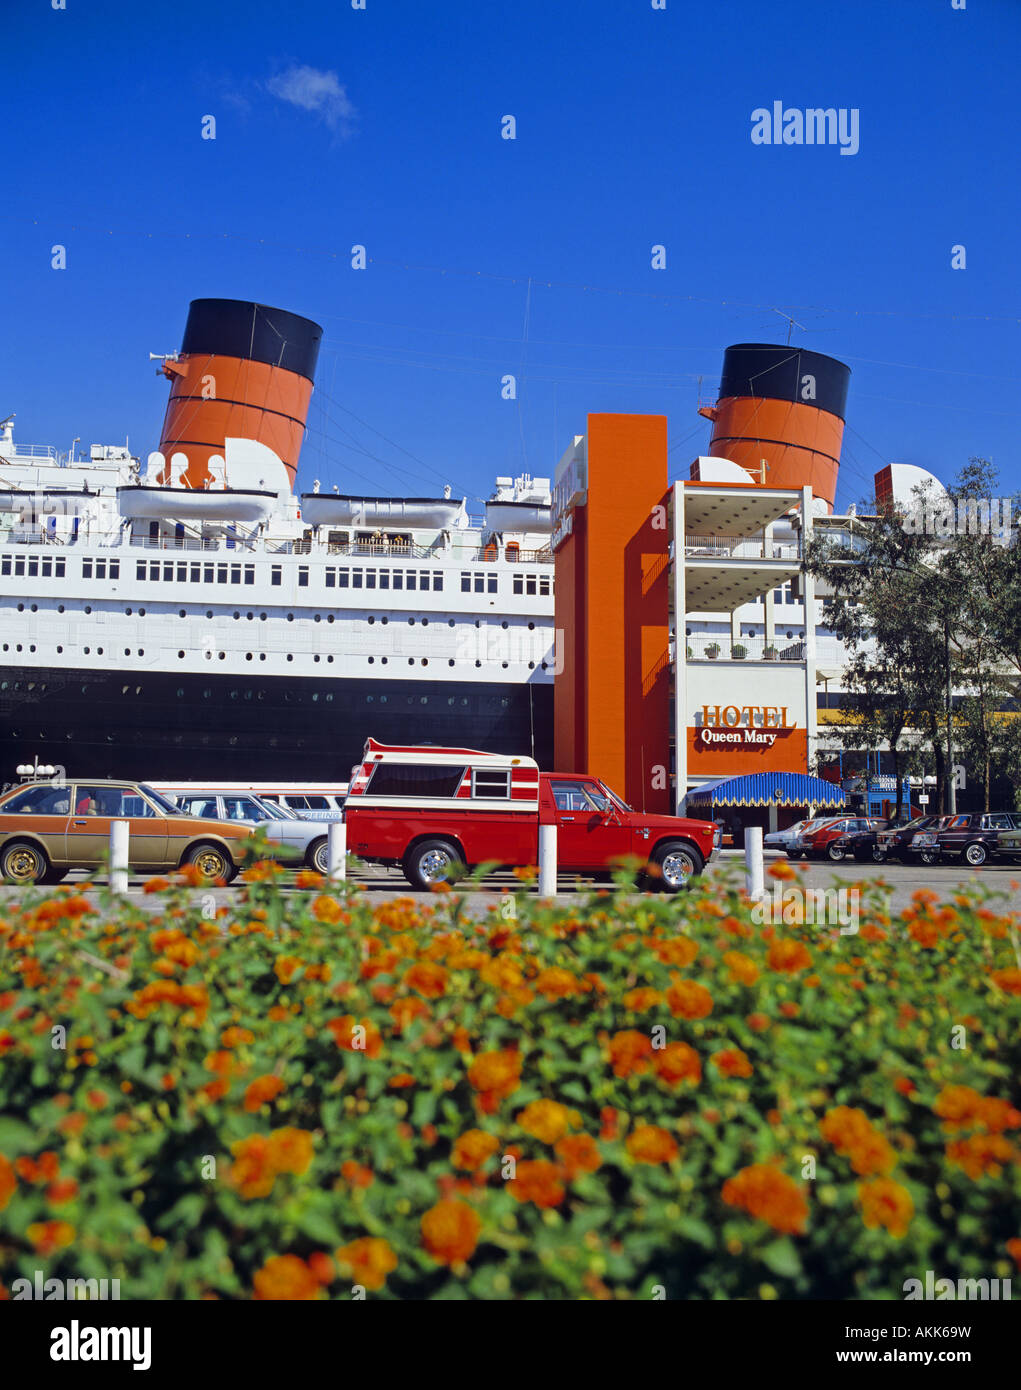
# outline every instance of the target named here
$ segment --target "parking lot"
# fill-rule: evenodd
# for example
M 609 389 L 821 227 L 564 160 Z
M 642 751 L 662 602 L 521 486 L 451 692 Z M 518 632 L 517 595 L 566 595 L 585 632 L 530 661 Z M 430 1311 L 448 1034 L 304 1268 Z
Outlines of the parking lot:
M 1005 898 L 1004 906 L 1021 907 L 1021 864 L 990 862 L 977 871 L 957 862 L 930 866 L 892 862 L 881 865 L 851 861 L 838 863 L 796 860 L 797 879 L 791 881 L 808 889 L 844 887 L 881 880 L 888 889 L 889 907 L 896 912 L 910 904 L 913 892 L 924 887 L 948 896 L 959 884 L 979 885 Z M 379 902 L 396 897 L 430 898 L 430 894 L 413 892 L 399 871 L 366 866 L 350 874 L 350 882 Z M 520 889 L 520 882 L 509 872 L 495 872 L 468 893 L 468 909 L 473 914 L 485 914 L 501 891 Z M 608 885 L 566 874 L 559 879 L 557 901 L 564 904 Z M 709 875 L 731 874 L 743 879 L 744 857 L 741 851 L 724 849 L 705 872 Z M 140 906 L 159 909 L 161 897 L 143 892 L 146 876 L 134 874 L 129 879 L 129 897 Z M 230 888 L 192 891 L 212 893 L 217 903 L 232 903 L 243 884 L 239 878 Z M 791 863 L 783 853 L 765 851 L 766 887 L 774 885 L 767 871 L 773 863 Z M 295 887 L 293 875 L 285 874 L 279 881 L 287 893 L 309 892 Z M 84 871 L 72 871 L 64 881 L 68 885 L 85 882 L 90 878 Z M 20 887 L 2 886 L 0 897 L 18 897 L 26 891 Z

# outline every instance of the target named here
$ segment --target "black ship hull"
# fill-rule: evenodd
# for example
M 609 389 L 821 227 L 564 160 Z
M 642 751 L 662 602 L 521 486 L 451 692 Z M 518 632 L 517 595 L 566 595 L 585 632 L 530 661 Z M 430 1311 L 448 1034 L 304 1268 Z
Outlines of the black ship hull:
M 17 765 L 37 761 L 62 767 L 69 776 L 204 780 L 347 781 L 368 736 L 393 744 L 436 743 L 535 757 L 543 769 L 553 767 L 553 684 L 519 684 L 265 677 L 245 680 L 244 676 L 10 667 L 0 668 L 0 782 L 14 781 Z

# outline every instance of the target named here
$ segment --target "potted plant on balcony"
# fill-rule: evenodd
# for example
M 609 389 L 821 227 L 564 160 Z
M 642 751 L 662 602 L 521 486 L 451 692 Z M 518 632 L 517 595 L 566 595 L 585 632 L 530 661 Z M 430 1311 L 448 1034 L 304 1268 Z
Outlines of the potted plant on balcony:
M 763 660 L 777 660 L 777 650 L 775 646 L 771 644 L 767 644 L 764 648 L 763 653 Z
M 741 643 L 736 643 L 732 645 L 732 658 L 739 661 L 746 659 L 748 652 L 747 647 Z
M 719 655 L 721 648 L 719 642 L 712 642 L 707 644 L 704 650 L 704 654 L 708 659 L 715 660 Z

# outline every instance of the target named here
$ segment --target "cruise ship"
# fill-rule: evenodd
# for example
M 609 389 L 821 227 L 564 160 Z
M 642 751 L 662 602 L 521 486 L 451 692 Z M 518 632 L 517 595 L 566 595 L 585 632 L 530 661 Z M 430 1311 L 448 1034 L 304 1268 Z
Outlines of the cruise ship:
M 14 441 L 14 416 L 0 424 L 0 780 L 12 780 L 16 766 L 36 762 L 91 776 L 346 780 L 369 734 L 386 743 L 437 742 L 528 754 L 552 767 L 555 643 L 550 479 L 501 476 L 479 515 L 444 488 L 442 497 L 394 497 L 293 491 L 322 330 L 308 319 L 260 304 L 204 298 L 191 304 L 181 350 L 161 361 L 171 389 L 160 445 L 143 463 L 125 446 L 93 445 L 87 458 Z

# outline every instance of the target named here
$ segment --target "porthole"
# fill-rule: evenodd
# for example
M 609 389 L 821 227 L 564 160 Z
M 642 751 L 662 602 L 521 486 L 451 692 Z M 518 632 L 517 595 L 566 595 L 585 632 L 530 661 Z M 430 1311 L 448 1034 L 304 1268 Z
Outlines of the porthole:
M 505 661 L 502 664 L 503 669 L 508 669 L 509 663 Z
M 288 653 L 286 659 L 289 663 L 293 661 L 293 655 Z
M 218 655 L 221 661 L 226 659 L 226 653 L 221 651 Z
M 476 619 L 474 624 L 476 628 L 479 628 L 481 624 L 479 619 Z
M 262 661 L 266 661 L 266 657 L 265 653 L 260 653 L 259 659 Z
M 38 610 L 38 605 L 34 603 L 31 606 L 31 611 L 33 612 L 37 612 Z
M 294 613 L 287 613 L 287 622 L 294 622 Z
M 317 653 L 313 658 L 315 663 L 319 663 L 320 659 L 320 657 Z
M 372 616 L 369 616 L 367 620 L 369 625 L 374 625 L 376 619 Z
M 250 661 L 253 659 L 253 655 L 251 652 L 247 652 L 249 653 L 246 653 L 246 660 Z
M 207 619 L 213 619 L 213 614 L 212 610 L 207 610 L 206 615 Z
M 335 616 L 331 614 L 327 616 L 327 623 L 331 624 L 335 621 L 334 617 Z M 383 619 L 384 623 L 387 619 Z
M 260 612 L 259 617 L 261 621 L 265 621 L 267 618 L 266 612 Z
M 185 657 L 185 651 L 183 650 L 179 650 L 178 655 L 179 658 L 182 659 Z
M 421 665 L 426 666 L 428 665 L 428 659 L 422 658 L 421 661 Z
M 31 652 L 35 652 L 36 650 L 36 646 L 32 643 L 29 647 L 29 651 Z M 102 652 L 102 649 L 100 649 L 100 652 Z
M 422 621 L 422 625 L 425 626 L 429 625 L 429 621 L 428 618 L 424 618 L 420 621 Z
M 321 614 L 314 614 L 314 621 L 317 623 L 321 622 Z M 370 617 L 370 622 L 374 621 Z
M 56 649 L 56 650 L 58 654 L 63 653 L 63 647 L 62 645 L 58 645 Z
M 138 612 L 139 616 L 145 616 L 146 612 L 145 608 L 139 608 Z
M 793 637 L 793 632 L 789 630 L 788 630 L 786 634 L 787 638 L 790 639 Z
M 385 616 L 381 618 L 381 622 L 383 625 L 387 625 L 389 620 L 388 617 Z
M 381 660 L 381 664 L 388 664 L 388 658 L 386 657 L 382 657 Z M 330 659 L 332 662 L 332 656 Z
M 448 626 L 452 628 L 455 627 L 455 620 L 451 618 L 448 621 Z
M 414 625 L 415 621 L 414 617 L 409 617 L 408 622 L 409 625 Z
M 250 621 L 254 619 L 254 613 L 250 611 L 246 615 L 246 619 Z
M 92 610 L 91 606 L 86 605 L 83 611 L 87 614 L 91 614 Z M 23 605 L 19 605 L 19 609 L 23 607 Z
M 20 602 L 17 606 L 17 612 L 24 612 L 24 604 Z M 89 611 L 88 607 L 85 611 L 88 612 Z
M 504 620 L 501 625 L 503 629 L 507 629 L 509 625 L 507 621 L 505 620 Z
M 482 664 L 481 660 L 477 659 L 476 658 L 475 664 L 476 668 L 480 668 Z
M 124 649 L 124 655 L 126 656 L 130 656 L 130 649 Z
M 414 658 L 408 658 L 408 664 L 413 666 L 414 664 Z
M 455 664 L 455 663 L 454 659 L 449 659 L 448 662 L 448 666 L 452 668 Z
M 527 626 L 528 626 L 528 630 L 534 630 L 535 626 L 534 622 L 530 621 Z
M 90 647 L 86 646 L 83 648 L 84 654 L 90 654 Z M 19 643 L 17 650 L 21 651 L 21 647 Z
M 528 668 L 533 670 L 535 665 L 534 661 L 529 661 L 528 664 Z
M 179 609 L 179 617 L 184 618 L 187 616 L 185 609 Z M 128 611 L 130 614 L 130 608 Z
M 368 664 L 374 664 L 374 657 L 370 656 L 368 658 Z
M 57 610 L 59 613 L 63 613 L 65 611 L 65 607 L 63 604 L 59 604 Z

